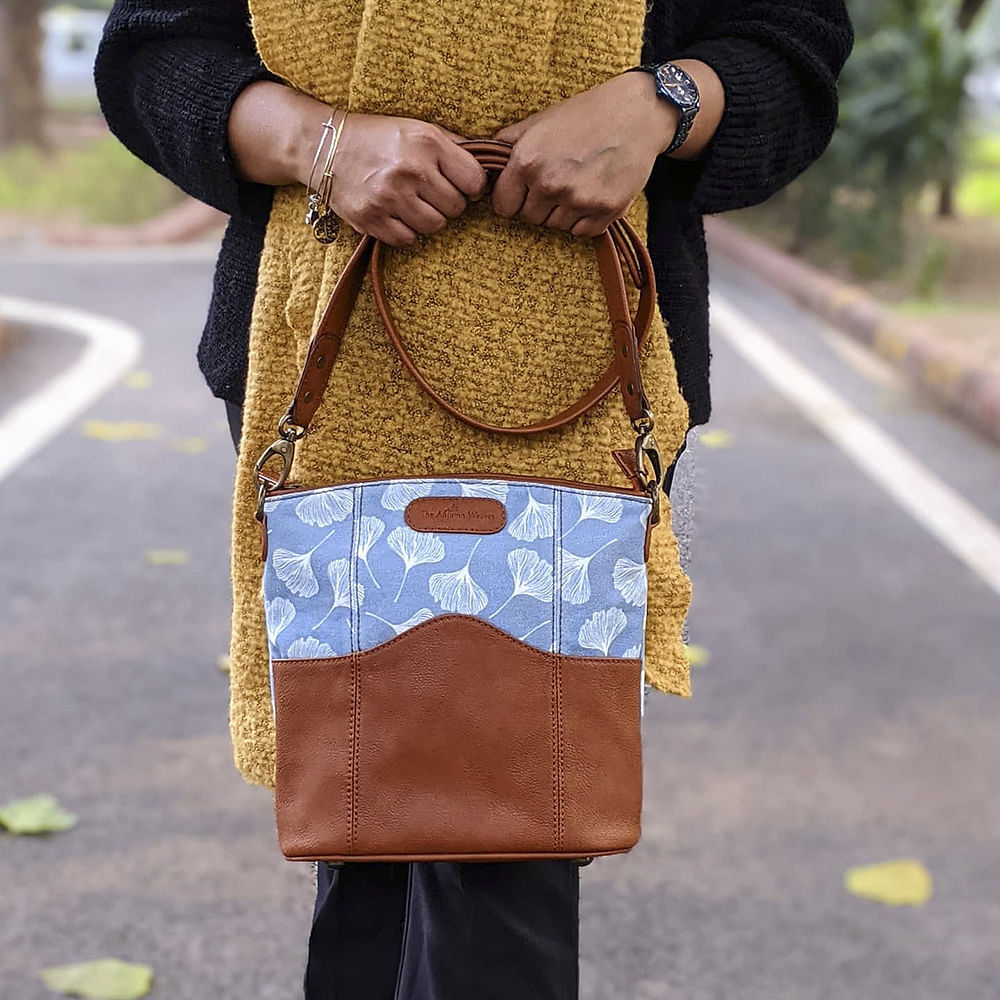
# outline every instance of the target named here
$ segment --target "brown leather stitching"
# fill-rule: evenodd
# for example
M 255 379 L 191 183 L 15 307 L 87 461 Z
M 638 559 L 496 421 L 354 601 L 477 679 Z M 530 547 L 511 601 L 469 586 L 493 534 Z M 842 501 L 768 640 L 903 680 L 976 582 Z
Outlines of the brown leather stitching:
M 359 651 L 364 653 L 374 649 L 383 649 L 402 640 L 407 634 L 419 629 L 424 629 L 432 623 L 446 621 L 451 618 L 472 619 L 495 633 L 513 646 L 538 652 L 538 647 L 532 646 L 485 620 L 458 613 L 448 613 L 441 615 L 437 615 L 408 629 L 403 633 L 375 646 Z M 592 663 L 596 660 L 611 663 L 638 663 L 639 659 L 630 657 L 606 657 L 570 656 L 566 654 L 557 654 L 569 662 L 576 662 L 581 664 Z M 323 662 L 329 658 L 311 658 L 275 659 L 273 663 L 314 663 Z
M 383 482 L 389 479 L 424 480 L 429 478 L 441 480 L 456 479 L 492 479 L 549 485 L 566 489 L 580 489 L 610 491 L 637 499 L 648 499 L 648 494 L 637 486 L 625 487 L 548 477 L 542 477 L 513 473 L 451 472 L 446 474 L 430 477 L 424 474 L 394 475 L 390 477 L 380 476 L 352 480 L 352 485 L 363 485 L 368 483 Z M 260 472 L 257 477 L 268 484 L 269 498 L 288 494 L 309 492 L 329 488 L 328 486 L 314 487 L 306 487 L 296 482 L 287 482 L 283 487 L 273 488 L 274 481 Z
M 637 727 L 640 658 L 566 657 L 534 647 L 473 616 L 453 615 L 430 619 L 379 646 L 345 656 L 274 663 L 278 727 L 276 805 L 280 842 L 287 857 L 415 860 L 423 856 L 444 857 L 584 856 L 625 851 L 636 842 L 641 801 L 641 752 Z M 513 683 L 534 703 L 555 693 L 555 741 L 552 723 L 500 695 Z M 339 790 L 355 776 L 358 780 L 352 818 Z M 354 751 L 344 740 L 353 720 Z M 553 753 L 562 770 L 553 783 Z M 447 715 L 441 713 L 442 698 L 452 699 Z
M 358 658 L 360 646 L 360 614 L 355 618 L 355 603 L 352 597 L 350 611 L 352 635 L 351 680 L 350 764 L 349 811 L 348 842 L 349 850 L 353 850 L 356 839 L 357 823 L 358 720 L 358 692 L 360 672 Z M 351 561 L 353 566 L 357 567 L 357 560 L 354 556 L 354 547 L 357 534 L 358 517 L 352 516 Z M 357 505 L 357 491 L 352 490 L 352 515 Z M 356 585 L 352 593 L 357 593 Z
M 565 808 L 563 780 L 562 725 L 562 662 L 559 656 L 554 656 L 554 678 L 556 701 L 556 722 L 555 743 L 557 783 L 557 802 L 556 849 L 562 851 L 564 836 Z M 557 507 L 557 530 L 559 539 L 563 534 L 563 498 L 560 496 Z M 560 591 L 558 599 L 558 614 L 560 625 L 559 629 L 560 641 L 562 636 L 562 619 L 564 602 Z M 560 564 L 560 575 L 558 579 L 562 580 L 562 567 Z

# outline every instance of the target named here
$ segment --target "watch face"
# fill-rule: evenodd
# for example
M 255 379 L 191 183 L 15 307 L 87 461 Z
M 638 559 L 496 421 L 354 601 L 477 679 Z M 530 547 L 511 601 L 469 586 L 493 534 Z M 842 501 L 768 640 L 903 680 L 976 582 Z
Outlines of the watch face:
M 672 101 L 682 108 L 692 108 L 698 105 L 699 99 L 697 88 L 691 78 L 682 70 L 669 63 L 659 64 L 656 70 L 656 76 L 660 87 Z

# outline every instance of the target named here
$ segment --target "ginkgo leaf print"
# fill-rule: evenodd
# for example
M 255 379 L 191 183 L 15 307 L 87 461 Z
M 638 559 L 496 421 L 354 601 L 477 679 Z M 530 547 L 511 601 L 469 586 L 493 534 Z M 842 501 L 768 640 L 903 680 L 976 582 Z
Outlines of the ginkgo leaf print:
M 289 646 L 286 652 L 286 659 L 312 659 L 333 657 L 334 653 L 332 647 L 311 636 L 295 639 Z
M 429 587 L 431 595 L 444 610 L 466 614 L 477 614 L 485 608 L 488 602 L 487 593 L 473 579 L 469 569 L 474 552 L 482 540 L 480 537 L 473 546 L 466 564 L 460 569 L 452 572 L 432 574 L 429 579 Z
M 551 537 L 553 533 L 553 504 L 536 502 L 529 489 L 527 493 L 528 499 L 525 507 L 511 522 L 507 530 L 520 541 L 532 541 L 542 538 Z
M 641 658 L 641 651 L 639 645 L 634 645 L 625 650 L 623 654 L 622 653 L 623 658 Z
M 409 629 L 428 620 L 433 617 L 433 610 L 426 608 L 422 608 L 415 613 L 407 620 L 399 624 L 391 622 L 371 612 L 366 612 L 367 615 L 381 622 L 390 628 L 397 636 Z
M 508 484 L 504 483 L 461 483 L 461 496 L 486 497 L 502 501 L 506 500 L 509 490 Z
M 313 630 L 319 628 L 337 608 L 351 608 L 352 604 L 351 598 L 353 589 L 351 584 L 348 559 L 340 558 L 329 563 L 327 569 L 328 576 L 333 592 L 333 601 L 330 609 L 322 619 L 313 626 Z M 360 604 L 364 598 L 364 586 L 359 581 L 356 592 L 356 603 Z
M 647 575 L 645 565 L 623 557 L 617 560 L 613 568 L 612 579 L 615 588 L 628 603 L 636 607 L 642 607 L 647 602 Z
M 391 510 L 404 510 L 411 501 L 418 498 L 428 496 L 431 492 L 433 483 L 424 481 L 394 483 L 386 487 L 381 498 L 381 504 L 384 509 Z
M 296 613 L 295 605 L 286 598 L 279 596 L 265 603 L 265 616 L 268 636 L 272 644 L 276 645 L 278 637 L 283 630 L 294 620 Z
M 581 647 L 600 651 L 604 656 L 608 656 L 610 647 L 614 640 L 626 627 L 627 621 L 625 614 L 621 609 L 614 607 L 597 611 L 588 618 L 581 627 L 578 634 L 578 642 Z
M 311 565 L 312 554 L 336 532 L 335 528 L 309 550 L 303 553 L 298 553 L 282 548 L 276 549 L 272 557 L 272 565 L 278 578 L 292 594 L 302 597 L 312 597 L 318 592 L 319 586 Z
M 315 527 L 327 527 L 334 523 L 345 520 L 353 509 L 353 496 L 350 490 L 339 490 L 316 493 L 303 498 L 295 506 L 295 513 L 299 520 L 308 525 Z
M 562 554 L 562 569 L 561 592 L 564 599 L 572 604 L 582 604 L 589 600 L 591 595 L 591 589 L 589 575 L 589 565 L 592 559 L 602 550 L 615 542 L 615 539 L 611 539 L 588 556 L 580 556 L 563 549 Z
M 408 573 L 416 565 L 439 562 L 445 557 L 445 546 L 438 536 L 429 532 L 417 532 L 406 526 L 398 526 L 391 531 L 387 538 L 388 545 L 403 560 L 404 570 L 395 599 L 398 601 Z
M 368 552 L 385 531 L 385 522 L 374 516 L 363 515 L 360 519 L 358 538 L 358 557 L 363 563 L 368 571 L 370 578 L 377 588 L 381 588 L 368 562 Z
M 577 520 L 567 529 L 563 532 L 561 537 L 565 537 L 573 529 L 586 520 L 598 520 L 608 523 L 618 523 L 623 513 L 624 504 L 622 499 L 599 494 L 590 494 L 582 492 L 575 494 L 579 505 L 579 514 Z
M 540 623 L 524 634 L 520 638 L 521 641 L 524 641 L 533 633 L 544 626 L 551 624 L 551 618 Z
M 553 593 L 553 565 L 542 558 L 534 551 L 526 548 L 517 548 L 507 553 L 507 562 L 513 577 L 513 591 L 506 601 L 488 617 L 492 619 L 504 609 L 514 597 L 521 595 L 529 596 L 541 601 L 551 601 Z

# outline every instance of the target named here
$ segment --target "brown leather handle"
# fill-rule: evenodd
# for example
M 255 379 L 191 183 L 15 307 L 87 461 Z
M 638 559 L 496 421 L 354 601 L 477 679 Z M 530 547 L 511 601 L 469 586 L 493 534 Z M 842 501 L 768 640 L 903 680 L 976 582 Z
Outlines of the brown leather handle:
M 510 434 L 527 434 L 560 427 L 590 409 L 619 384 L 626 411 L 633 423 L 650 411 L 644 392 L 638 354 L 648 334 L 655 302 L 655 277 L 647 248 L 629 222 L 620 217 L 601 235 L 593 238 L 610 318 L 615 357 L 599 380 L 575 402 L 547 420 L 516 427 L 488 424 L 466 414 L 443 398 L 420 371 L 398 333 L 385 292 L 382 260 L 383 244 L 371 235 L 365 235 L 352 255 L 336 285 L 310 343 L 295 394 L 283 422 L 306 430 L 318 409 L 351 314 L 360 290 L 366 269 L 370 270 L 376 303 L 389 336 L 402 361 L 418 383 L 442 408 L 467 424 L 486 431 Z M 494 139 L 477 139 L 461 142 L 487 171 L 499 172 L 507 163 L 513 144 Z M 620 254 L 624 256 L 627 269 L 640 294 L 634 322 L 630 314 Z

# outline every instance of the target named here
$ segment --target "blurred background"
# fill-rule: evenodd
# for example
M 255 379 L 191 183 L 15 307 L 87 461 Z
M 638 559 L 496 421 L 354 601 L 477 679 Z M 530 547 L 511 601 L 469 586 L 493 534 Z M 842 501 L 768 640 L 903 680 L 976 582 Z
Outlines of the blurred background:
M 708 220 L 712 278 L 713 420 L 694 431 L 679 466 L 694 598 L 688 627 L 694 699 L 651 696 L 645 720 L 646 780 L 643 841 L 629 854 L 582 870 L 582 996 L 588 1000 L 728 997 L 752 1000 L 986 1000 L 1000 996 L 1000 95 L 999 0 L 852 0 L 858 44 L 842 78 L 841 126 L 823 158 L 766 205 Z M 59 994 L 267 1000 L 297 997 L 310 917 L 312 870 L 280 859 L 268 793 L 244 784 L 232 766 L 226 723 L 230 505 L 234 456 L 222 404 L 205 389 L 194 360 L 224 218 L 181 194 L 112 139 L 98 112 L 91 71 L 108 4 L 0 0 L 0 748 L 0 997 L 31 1000 Z

